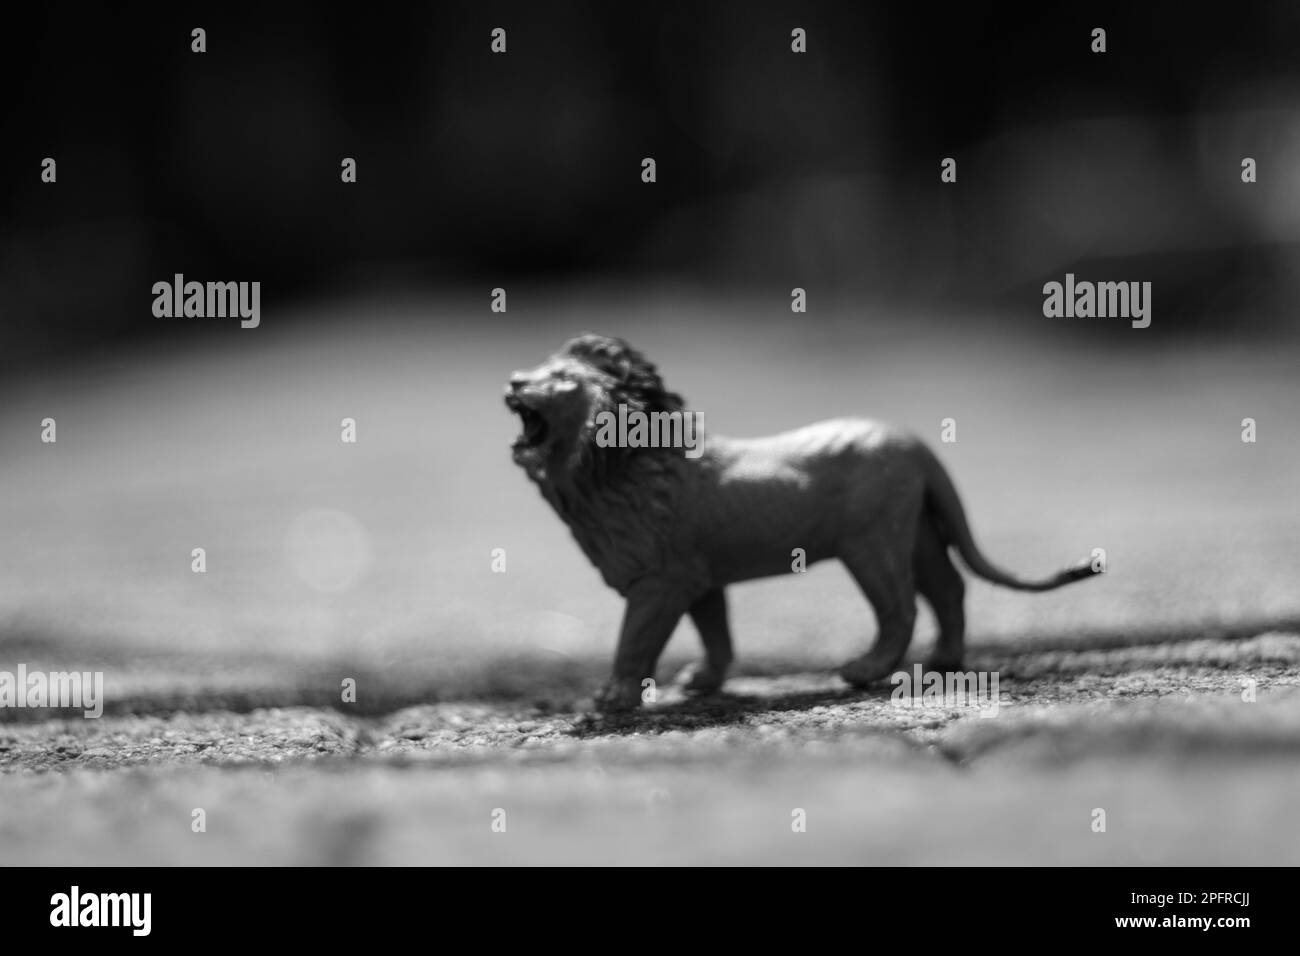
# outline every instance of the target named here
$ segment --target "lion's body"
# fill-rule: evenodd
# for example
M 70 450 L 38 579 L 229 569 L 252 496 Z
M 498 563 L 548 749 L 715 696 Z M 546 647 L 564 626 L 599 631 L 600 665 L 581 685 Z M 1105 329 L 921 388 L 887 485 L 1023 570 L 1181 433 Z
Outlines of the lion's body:
M 853 684 L 864 685 L 888 675 L 899 663 L 911 639 L 918 590 L 933 608 L 941 631 L 932 665 L 940 670 L 960 667 L 964 640 L 963 581 L 948 553 L 955 546 L 972 570 L 996 582 L 1026 590 L 1046 590 L 1090 574 L 1084 565 L 1039 582 L 1024 582 L 991 565 L 975 548 L 953 485 L 933 454 L 915 436 L 866 419 L 838 419 L 763 438 L 742 440 L 706 435 L 702 456 L 692 459 L 673 448 L 631 449 L 596 448 L 591 440 L 593 415 L 621 402 L 651 411 L 680 409 L 681 399 L 664 391 L 652 366 L 620 341 L 591 336 L 576 340 L 533 372 L 515 374 L 507 401 L 542 440 L 516 442 L 516 456 L 565 522 L 606 582 L 629 600 L 606 705 L 632 705 L 682 614 L 691 615 L 707 651 L 686 682 L 690 691 L 710 691 L 720 686 L 733 656 L 723 588 L 741 581 L 790 572 L 835 557 L 844 563 L 874 608 L 880 633 L 873 650 L 847 663 L 840 673 Z
M 699 554 L 711 585 L 720 586 L 758 577 L 789 573 L 795 565 L 794 549 L 801 549 L 807 564 L 839 556 L 878 530 L 888 534 L 903 533 L 919 512 L 926 482 L 916 455 L 917 442 L 878 423 L 858 420 L 834 420 L 759 439 L 708 438 L 704 454 L 701 468 L 684 468 L 683 530 L 682 546 Z

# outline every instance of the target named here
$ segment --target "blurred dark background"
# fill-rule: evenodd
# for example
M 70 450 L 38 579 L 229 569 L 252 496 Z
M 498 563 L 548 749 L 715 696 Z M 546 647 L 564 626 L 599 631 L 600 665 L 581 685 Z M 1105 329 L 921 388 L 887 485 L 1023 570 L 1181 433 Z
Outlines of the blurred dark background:
M 6 96 L 0 126 L 0 344 L 10 373 L 87 348 L 176 332 L 150 313 L 152 283 L 180 271 L 195 279 L 261 280 L 264 310 L 336 289 L 670 276 L 787 300 L 792 286 L 906 302 L 1008 307 L 1041 327 L 1041 284 L 1072 269 L 1082 278 L 1154 281 L 1157 336 L 1269 330 L 1295 310 L 1300 221 L 1300 6 L 1292 2 L 1213 4 L 957 5 L 746 2 L 643 5 L 563 2 L 395 4 L 40 4 L 6 10 L 0 71 Z M 1115 335 L 1124 323 L 1074 323 L 1066 334 Z M 939 182 L 940 159 L 958 159 L 958 184 Z M 358 160 L 358 184 L 340 183 L 342 157 Z M 1242 157 L 1257 159 L 1259 183 L 1241 183 Z M 490 30 L 507 29 L 508 53 L 490 53 Z M 57 159 L 57 185 L 39 181 L 43 157 Z M 640 182 L 642 157 L 657 159 L 658 183 Z M 790 52 L 792 28 L 807 30 L 808 54 Z M 207 53 L 190 53 L 193 27 L 207 30 Z M 1090 31 L 1107 29 L 1107 53 L 1092 54 Z

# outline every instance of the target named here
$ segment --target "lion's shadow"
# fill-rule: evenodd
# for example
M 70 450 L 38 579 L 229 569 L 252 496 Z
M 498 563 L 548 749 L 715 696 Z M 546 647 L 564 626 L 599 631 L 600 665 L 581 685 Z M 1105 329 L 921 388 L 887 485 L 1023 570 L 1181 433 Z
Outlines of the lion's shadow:
M 783 712 L 806 712 L 816 707 L 870 700 L 887 700 L 892 692 L 888 686 L 863 690 L 848 687 L 786 692 L 778 695 L 743 694 L 724 691 L 702 697 L 687 697 L 628 712 L 607 714 L 586 714 L 577 721 L 568 735 L 582 739 L 612 735 L 655 734 L 681 730 L 689 731 L 743 724 L 750 716 Z

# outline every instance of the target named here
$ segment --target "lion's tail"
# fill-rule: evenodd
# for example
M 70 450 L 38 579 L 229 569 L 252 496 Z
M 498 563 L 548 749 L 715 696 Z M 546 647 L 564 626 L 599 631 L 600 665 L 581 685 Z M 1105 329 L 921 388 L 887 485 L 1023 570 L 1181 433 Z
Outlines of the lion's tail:
M 1073 582 L 1090 578 L 1100 572 L 1088 558 L 1047 578 L 1036 580 L 1022 579 L 996 566 L 982 554 L 975 543 L 967 522 L 964 509 L 956 490 L 941 463 L 927 448 L 919 446 L 924 459 L 927 483 L 926 503 L 945 541 L 957 549 L 966 565 L 973 573 L 993 583 L 1017 590 L 1038 592 L 1051 590 Z

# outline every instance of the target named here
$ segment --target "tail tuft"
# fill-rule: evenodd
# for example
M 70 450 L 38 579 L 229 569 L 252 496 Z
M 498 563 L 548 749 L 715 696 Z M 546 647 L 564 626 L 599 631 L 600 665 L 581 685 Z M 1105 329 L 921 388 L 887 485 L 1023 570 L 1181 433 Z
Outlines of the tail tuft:
M 1088 579 L 1103 573 L 1102 569 L 1095 567 L 1091 559 L 1084 560 L 1064 570 L 1057 576 L 1062 584 Z
M 1096 567 L 1092 559 L 1085 559 L 1070 569 L 1072 579 L 1085 579 L 1104 572 L 1101 569 Z

